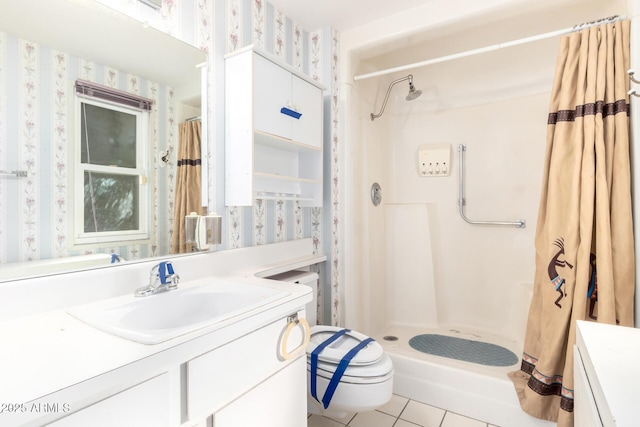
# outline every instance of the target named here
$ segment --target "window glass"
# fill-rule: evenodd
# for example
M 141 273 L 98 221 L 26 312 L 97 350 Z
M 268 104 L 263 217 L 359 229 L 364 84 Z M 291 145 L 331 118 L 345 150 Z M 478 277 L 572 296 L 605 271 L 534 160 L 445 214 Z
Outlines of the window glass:
M 82 102 L 81 121 L 81 162 L 87 164 L 136 168 L 136 151 L 137 119 L 136 115 Z
M 139 226 L 139 199 L 138 195 L 139 189 L 139 176 L 123 175 L 118 175 L 85 171 L 84 176 L 84 233 L 111 231 L 122 231 L 137 230 Z

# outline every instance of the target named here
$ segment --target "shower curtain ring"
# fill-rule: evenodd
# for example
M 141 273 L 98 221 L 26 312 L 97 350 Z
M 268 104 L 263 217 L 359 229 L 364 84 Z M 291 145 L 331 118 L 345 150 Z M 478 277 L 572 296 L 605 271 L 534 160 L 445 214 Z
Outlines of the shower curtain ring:
M 640 94 L 637 93 L 635 89 L 632 89 L 628 91 L 628 95 L 637 96 L 635 97 L 640 97 Z

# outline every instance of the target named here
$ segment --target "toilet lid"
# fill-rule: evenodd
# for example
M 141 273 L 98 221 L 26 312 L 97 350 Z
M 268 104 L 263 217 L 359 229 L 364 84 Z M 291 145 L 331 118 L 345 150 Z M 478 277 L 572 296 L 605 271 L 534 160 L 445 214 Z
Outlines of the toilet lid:
M 349 331 L 325 348 L 318 356 L 319 363 L 338 364 L 348 352 L 361 342 L 369 338 L 365 335 L 354 331 Z M 373 340 L 367 346 L 360 350 L 350 362 L 350 365 L 369 365 L 375 363 L 382 357 L 383 353 L 382 346 Z M 315 326 L 311 328 L 311 338 L 306 350 L 308 356 L 321 344 L 336 333 L 342 330 L 343 328 L 328 326 Z
M 383 354 L 379 361 L 373 364 L 354 366 L 349 364 L 340 382 L 359 383 L 372 383 L 383 382 L 393 375 L 393 363 L 388 355 Z M 317 368 L 317 375 L 329 380 L 331 379 L 336 369 L 337 364 L 330 364 L 319 362 Z M 307 360 L 307 369 L 310 373 L 311 369 L 310 362 Z

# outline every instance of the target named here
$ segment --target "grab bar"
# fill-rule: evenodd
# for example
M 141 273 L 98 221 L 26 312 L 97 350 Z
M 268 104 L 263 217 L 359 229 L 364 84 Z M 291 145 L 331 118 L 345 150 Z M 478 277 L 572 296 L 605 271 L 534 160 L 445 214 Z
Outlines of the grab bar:
M 459 154 L 459 197 L 458 201 L 459 207 L 459 213 L 462 219 L 469 224 L 482 225 L 507 226 L 514 226 L 518 228 L 525 228 L 526 222 L 523 218 L 516 221 L 475 221 L 467 218 L 464 212 L 464 206 L 467 204 L 464 196 L 464 153 L 466 150 L 466 144 L 459 144 L 458 148 Z

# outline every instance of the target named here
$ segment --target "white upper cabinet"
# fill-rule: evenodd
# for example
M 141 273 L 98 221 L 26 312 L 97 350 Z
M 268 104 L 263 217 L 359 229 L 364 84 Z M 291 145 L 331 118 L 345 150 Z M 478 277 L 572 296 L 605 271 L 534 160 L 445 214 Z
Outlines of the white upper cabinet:
M 280 62 L 273 56 L 249 47 L 229 54 L 225 59 L 225 190 L 225 205 L 230 206 L 249 206 L 257 199 L 298 200 L 302 206 L 322 206 L 323 138 L 323 89 L 321 85 Z

